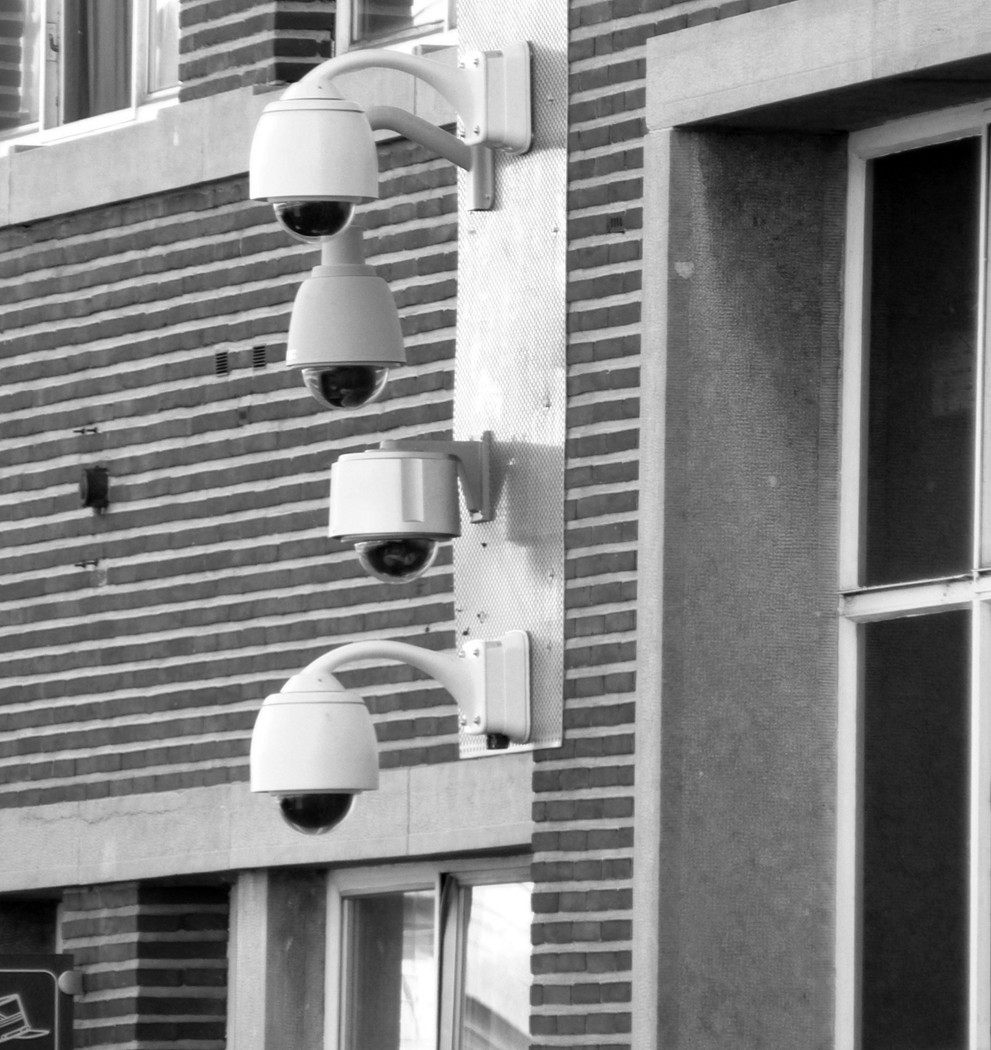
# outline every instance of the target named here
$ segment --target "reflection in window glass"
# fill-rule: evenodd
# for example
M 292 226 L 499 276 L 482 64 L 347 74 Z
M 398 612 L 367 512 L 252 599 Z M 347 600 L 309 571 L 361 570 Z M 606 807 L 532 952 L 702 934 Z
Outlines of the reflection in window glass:
M 979 139 L 969 138 L 891 155 L 873 162 L 873 210 L 870 302 L 869 405 L 867 484 L 866 582 L 871 585 L 956 575 L 971 568 L 971 511 L 975 401 L 979 203 Z
M 0 0 L 0 131 L 36 122 L 40 119 L 39 107 L 40 101 L 40 41 L 43 22 L 43 0 Z
M 968 732 L 969 620 L 963 611 L 866 624 L 865 633 L 863 872 L 862 1050 L 962 1050 L 967 1046 Z
M 178 35 L 179 19 L 179 0 L 148 0 L 148 77 L 147 92 L 152 93 L 178 85 L 179 47 Z
M 434 894 L 430 891 L 410 891 L 349 899 L 347 903 L 347 977 L 345 995 L 344 1046 L 380 1050 L 436 1050 L 435 1035 Z
M 391 36 L 411 32 L 424 32 L 444 27 L 449 0 L 354 0 L 353 13 L 352 40 L 358 41 L 385 36 Z
M 127 108 L 131 101 L 131 0 L 76 0 L 65 6 L 62 46 L 63 64 L 63 123 Z
M 474 886 L 464 891 L 470 895 L 468 927 L 465 948 L 463 1002 L 461 1016 L 460 1050 L 528 1050 L 529 1040 L 531 886 L 528 882 L 511 884 Z

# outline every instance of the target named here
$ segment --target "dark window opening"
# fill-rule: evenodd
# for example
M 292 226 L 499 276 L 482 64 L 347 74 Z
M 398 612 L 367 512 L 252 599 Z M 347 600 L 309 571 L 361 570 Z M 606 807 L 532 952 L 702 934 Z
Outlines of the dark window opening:
M 869 418 L 867 480 L 866 582 L 871 585 L 950 576 L 969 570 L 971 563 L 977 325 L 980 156 L 979 139 L 969 138 L 885 157 L 873 162 L 873 205 L 869 366 Z

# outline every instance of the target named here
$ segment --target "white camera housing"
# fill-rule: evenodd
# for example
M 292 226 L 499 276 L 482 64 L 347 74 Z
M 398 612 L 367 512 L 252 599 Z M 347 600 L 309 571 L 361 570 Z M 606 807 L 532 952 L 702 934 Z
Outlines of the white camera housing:
M 378 788 L 377 741 L 369 713 L 361 696 L 345 689 L 332 675 L 300 675 L 289 680 L 283 690 L 266 698 L 256 720 L 250 748 L 251 790 L 276 795 L 286 822 L 303 833 L 322 833 L 337 825 L 349 812 L 356 793 Z
M 250 784 L 252 792 L 270 794 L 277 797 L 283 817 L 295 830 L 310 834 L 324 833 L 337 825 L 349 813 L 356 794 L 378 788 L 378 762 L 376 738 L 371 717 L 360 695 L 344 688 L 332 672 L 345 664 L 361 660 L 389 659 L 407 663 L 436 679 L 451 695 L 459 708 L 459 725 L 465 734 L 486 735 L 490 748 L 503 749 L 512 742 L 524 743 L 530 738 L 530 644 L 527 632 L 515 630 L 493 639 L 469 641 L 459 653 L 439 652 L 396 641 L 352 642 L 325 653 L 287 681 L 281 692 L 266 697 L 256 719 L 250 745 Z
M 384 387 L 390 367 L 405 364 L 406 358 L 397 309 L 387 283 L 365 262 L 362 242 L 363 230 L 356 226 L 322 242 L 322 261 L 301 284 L 294 302 L 287 339 L 286 366 L 300 370 L 306 387 L 319 403 L 331 409 L 356 409 L 376 400 Z
M 459 479 L 472 522 L 491 520 L 492 515 L 489 497 L 489 439 L 487 435 L 479 442 L 421 442 L 412 447 L 387 441 L 381 448 L 340 456 L 331 471 L 329 537 L 355 544 L 361 564 L 372 576 L 391 583 L 406 582 L 423 574 L 435 558 L 438 544 L 460 535 Z
M 287 91 L 281 99 L 268 105 L 260 116 L 252 141 L 249 162 L 249 197 L 269 201 L 274 204 L 277 218 L 291 234 L 310 241 L 340 233 L 351 220 L 355 204 L 379 198 L 377 148 L 364 109 L 356 103 L 336 97 L 297 97 L 299 92 Z

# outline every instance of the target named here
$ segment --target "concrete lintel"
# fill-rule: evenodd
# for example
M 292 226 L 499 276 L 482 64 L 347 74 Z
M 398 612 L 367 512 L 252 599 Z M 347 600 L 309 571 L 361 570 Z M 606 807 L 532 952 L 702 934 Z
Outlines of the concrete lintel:
M 516 752 L 470 760 L 382 772 L 380 790 L 361 795 L 345 823 L 323 836 L 302 836 L 284 824 L 271 797 L 253 795 L 244 783 L 49 805 L 0 810 L 0 840 L 12 845 L 0 853 L 0 892 L 284 866 L 366 862 L 499 849 L 530 849 L 532 753 Z
M 650 130 L 710 121 L 804 97 L 838 91 L 883 78 L 919 76 L 924 70 L 980 58 L 991 52 L 991 22 L 987 17 L 986 0 L 830 0 L 794 0 L 790 3 L 656 37 L 647 44 L 647 123 Z
M 240 174 L 246 170 L 251 133 L 263 107 L 272 98 L 245 89 L 162 109 L 151 119 L 124 124 L 76 138 L 56 141 L 15 152 L 0 160 L 0 225 L 20 224 Z

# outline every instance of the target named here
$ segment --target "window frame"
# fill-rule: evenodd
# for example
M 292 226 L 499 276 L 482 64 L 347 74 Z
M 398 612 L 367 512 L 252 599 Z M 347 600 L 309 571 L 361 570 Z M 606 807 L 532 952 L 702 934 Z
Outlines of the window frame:
M 150 0 L 131 0 L 130 83 L 130 104 L 119 109 L 62 124 L 58 101 L 64 90 L 64 69 L 59 57 L 64 32 L 63 17 L 65 5 L 75 0 L 37 0 L 43 29 L 38 40 L 37 66 L 39 70 L 39 120 L 0 132 L 0 151 L 16 146 L 33 146 L 81 137 L 142 119 L 151 119 L 161 108 L 178 102 L 179 82 L 153 91 L 149 85 L 151 67 L 151 33 Z
M 387 34 L 365 39 L 357 39 L 352 35 L 355 9 L 360 0 L 337 0 L 335 41 L 338 54 L 353 50 L 384 47 L 393 50 L 419 52 L 457 45 L 457 0 L 446 0 L 446 12 L 441 28 L 419 31 L 413 29 L 394 34 Z
M 986 359 L 990 346 L 988 319 L 988 213 L 991 101 L 906 119 L 849 135 L 840 445 L 841 454 L 838 575 L 839 579 L 837 786 L 836 974 L 836 1050 L 856 1050 L 860 1045 L 861 925 L 863 826 L 864 623 L 957 610 L 970 611 L 970 700 L 968 848 L 968 1050 L 991 1050 L 991 812 L 987 801 L 991 795 L 991 456 L 988 447 L 991 434 L 991 388 Z M 867 425 L 867 362 L 870 301 L 870 162 L 881 156 L 972 136 L 981 140 L 977 331 L 979 344 L 975 372 L 975 407 L 971 570 L 958 576 L 863 586 Z
M 529 862 L 524 858 L 500 858 L 459 859 L 455 862 L 425 862 L 366 868 L 352 868 L 329 871 L 327 882 L 327 944 L 325 966 L 324 1050 L 346 1050 L 341 1030 L 345 1020 L 344 996 L 349 976 L 346 955 L 348 932 L 347 903 L 349 899 L 392 893 L 432 890 L 435 898 L 433 941 L 435 949 L 431 978 L 435 993 L 432 1021 L 436 1046 L 450 1050 L 463 998 L 459 975 L 452 975 L 451 966 L 442 965 L 452 951 L 459 960 L 465 935 L 461 900 L 453 901 L 446 916 L 442 889 L 446 879 L 453 880 L 460 888 L 532 881 Z M 445 917 L 457 920 L 445 930 Z

